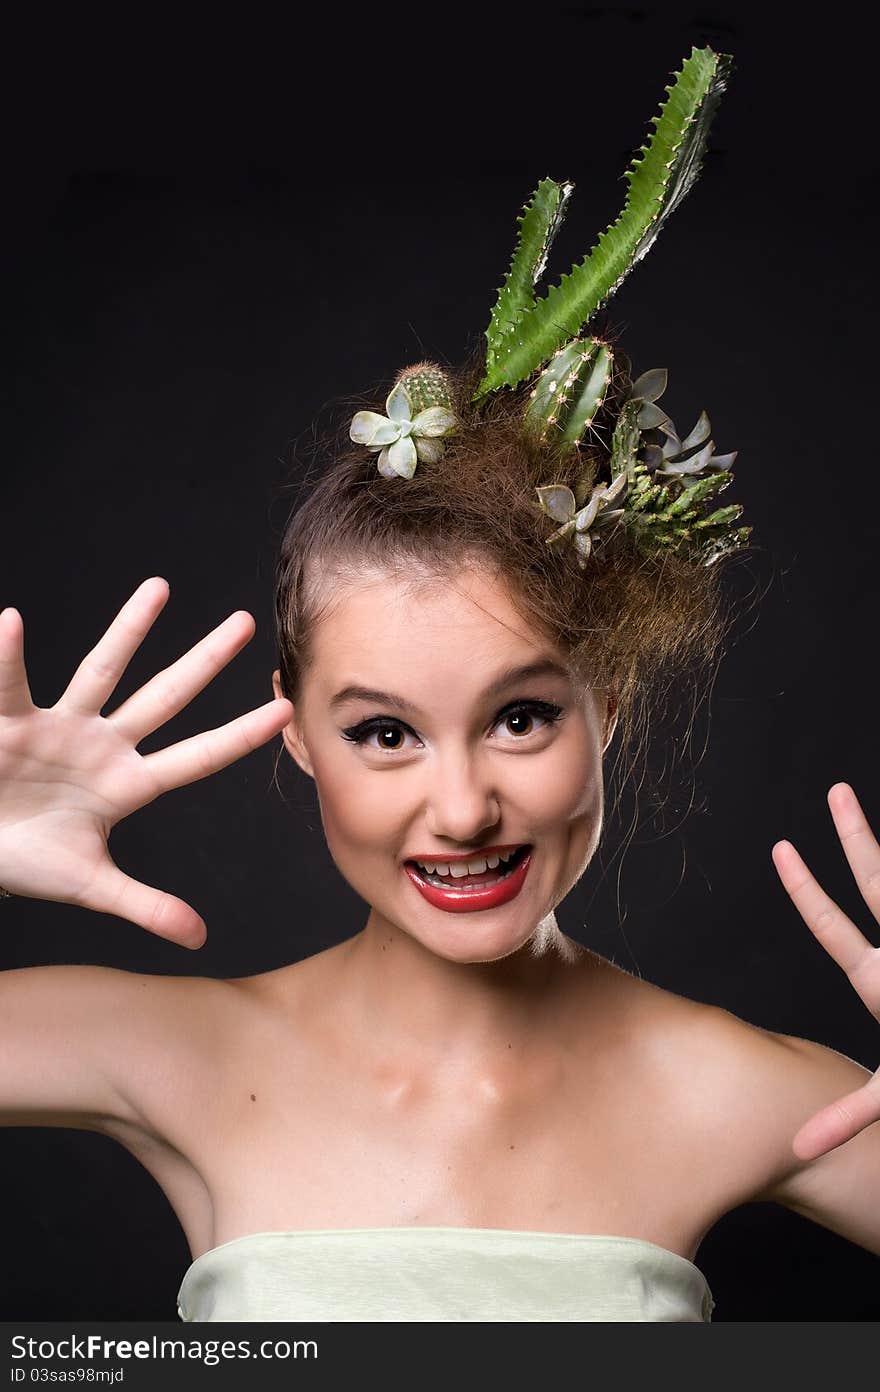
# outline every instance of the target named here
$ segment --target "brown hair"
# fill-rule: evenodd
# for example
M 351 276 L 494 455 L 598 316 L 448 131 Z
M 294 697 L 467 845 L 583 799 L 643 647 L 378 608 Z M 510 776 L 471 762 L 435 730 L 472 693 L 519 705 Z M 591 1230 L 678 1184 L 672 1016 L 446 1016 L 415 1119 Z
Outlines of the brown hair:
M 537 441 L 522 429 L 528 386 L 496 393 L 475 405 L 470 399 L 484 369 L 480 354 L 462 368 L 447 372 L 460 425 L 435 465 L 420 460 L 413 479 L 386 478 L 377 471 L 375 454 L 346 440 L 351 416 L 360 407 L 383 410 L 384 394 L 350 403 L 328 464 L 302 484 L 306 496 L 295 507 L 282 536 L 275 577 L 275 630 L 282 693 L 295 703 L 311 659 L 310 640 L 314 627 L 346 581 L 375 568 L 396 573 L 404 583 L 454 576 L 465 563 L 478 561 L 507 581 L 515 603 L 529 624 L 559 646 L 579 683 L 617 692 L 619 748 L 643 747 L 651 702 L 676 678 L 713 669 L 726 630 L 718 581 L 721 562 L 705 567 L 666 551 L 646 555 L 623 526 L 604 535 L 581 571 L 571 545 L 547 547 L 544 539 L 558 526 L 537 507 L 535 486 L 555 482 L 573 484 L 586 467 L 598 481 L 600 464 L 608 458 L 608 441 L 598 435 L 595 444 L 574 454 Z M 621 363 L 612 388 L 611 409 L 630 384 L 630 364 L 617 346 L 614 361 Z

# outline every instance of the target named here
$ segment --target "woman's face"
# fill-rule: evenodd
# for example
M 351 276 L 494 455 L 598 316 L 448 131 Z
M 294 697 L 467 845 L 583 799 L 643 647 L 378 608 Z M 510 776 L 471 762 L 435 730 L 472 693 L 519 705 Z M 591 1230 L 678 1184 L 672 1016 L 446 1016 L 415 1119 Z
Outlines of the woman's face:
M 497 960 L 521 948 L 577 881 L 596 849 L 601 830 L 603 802 L 602 757 L 614 727 L 613 709 L 598 693 L 579 691 L 569 679 L 562 654 L 528 627 L 502 582 L 480 569 L 469 569 L 453 582 L 436 579 L 412 591 L 384 574 L 345 590 L 313 634 L 313 662 L 305 676 L 293 719 L 283 733 L 286 746 L 299 765 L 315 780 L 327 845 L 342 875 L 372 907 L 371 924 L 405 932 L 444 958 L 460 962 Z M 506 863 L 492 848 L 528 847 Z M 413 863 L 424 859 L 440 865 L 439 877 Z M 451 875 L 465 869 L 465 855 L 476 873 Z M 473 861 L 488 861 L 482 873 Z

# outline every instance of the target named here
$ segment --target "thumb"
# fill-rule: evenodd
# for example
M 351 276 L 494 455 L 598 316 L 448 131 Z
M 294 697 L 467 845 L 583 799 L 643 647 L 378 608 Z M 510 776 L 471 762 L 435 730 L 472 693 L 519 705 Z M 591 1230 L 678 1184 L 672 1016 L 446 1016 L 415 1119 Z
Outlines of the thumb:
M 160 937 L 191 949 L 197 949 L 203 945 L 207 936 L 207 930 L 203 920 L 189 905 L 176 896 L 139 882 L 123 872 L 109 860 L 101 868 L 97 876 L 92 880 L 82 901 L 87 907 L 125 919 Z

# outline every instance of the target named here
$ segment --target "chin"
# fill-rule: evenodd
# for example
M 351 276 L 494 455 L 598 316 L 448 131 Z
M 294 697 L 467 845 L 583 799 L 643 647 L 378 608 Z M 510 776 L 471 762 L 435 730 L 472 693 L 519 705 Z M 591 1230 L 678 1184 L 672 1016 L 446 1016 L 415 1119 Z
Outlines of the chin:
M 539 929 L 549 910 L 543 906 L 535 907 L 534 894 L 518 896 L 510 902 L 493 908 L 467 912 L 449 912 L 425 902 L 395 906 L 397 911 L 391 921 L 397 923 L 401 930 L 437 956 L 457 963 L 475 963 L 501 960 L 524 948 Z
M 458 916 L 460 921 L 445 930 L 441 929 L 428 933 L 411 927 L 402 929 L 436 956 L 451 962 L 463 964 L 475 964 L 502 960 L 527 946 L 539 926 L 538 921 L 525 930 L 502 924 L 492 928 L 488 926 L 478 929 L 464 921 L 469 916 Z

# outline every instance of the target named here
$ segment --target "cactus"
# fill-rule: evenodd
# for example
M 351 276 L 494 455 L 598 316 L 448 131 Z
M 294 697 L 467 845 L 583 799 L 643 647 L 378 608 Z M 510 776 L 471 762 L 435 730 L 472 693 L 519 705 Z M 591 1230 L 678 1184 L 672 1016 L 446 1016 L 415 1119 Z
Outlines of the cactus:
M 713 118 L 732 68 L 732 55 L 693 47 L 651 121 L 655 128 L 624 174 L 628 187 L 623 209 L 584 259 L 539 299 L 534 295 L 574 186 L 543 178 L 519 217 L 514 254 L 485 332 L 487 346 L 484 375 L 470 399 L 474 403 L 501 387 L 514 388 L 535 374 L 522 427 L 541 443 L 578 451 L 608 400 L 618 360 L 608 342 L 583 334 L 590 320 L 652 246 L 662 225 L 698 179 Z M 560 524 L 547 540 L 549 545 L 571 537 L 582 568 L 593 551 L 593 533 L 606 536 L 622 523 L 646 549 L 679 548 L 706 565 L 746 544 L 752 528 L 732 526 L 743 510 L 739 504 L 707 510 L 707 504 L 729 485 L 736 452 L 716 456 L 706 411 L 683 440 L 668 414 L 657 404 L 668 383 L 665 368 L 643 373 L 607 414 L 613 427 L 607 481 L 598 481 L 595 451 L 584 451 L 583 465 L 571 475 L 571 484 L 552 483 L 536 488 L 539 509 Z M 443 439 L 459 428 L 448 377 L 435 363 L 423 362 L 402 370 L 386 402 L 387 416 L 360 410 L 351 421 L 350 437 L 379 455 L 377 467 L 384 476 L 411 478 L 419 462 L 437 463 L 444 452 Z
M 416 364 L 408 378 L 406 369 L 400 374 L 386 400 L 386 415 L 364 410 L 357 412 L 350 423 L 349 434 L 351 439 L 378 454 L 377 467 L 382 476 L 412 478 L 419 461 L 437 463 L 444 451 L 443 437 L 453 433 L 458 426 L 458 418 L 446 404 L 430 404 L 414 413 L 414 398 L 421 400 L 428 396 L 433 402 L 437 395 L 449 394 L 444 373 L 435 364 Z
M 506 299 L 495 308 L 488 333 L 486 372 L 474 394 L 475 401 L 503 385 L 514 387 L 545 363 L 568 338 L 578 335 L 596 310 L 613 294 L 634 264 L 648 252 L 666 218 L 679 205 L 699 175 L 711 123 L 732 66 L 732 56 L 694 47 L 672 85 L 663 89 L 670 94 L 652 121 L 656 128 L 624 174 L 629 187 L 624 208 L 583 261 L 537 302 L 524 292 L 524 275 L 518 274 L 515 288 L 506 283 L 501 293 Z M 518 267 L 522 238 L 510 274 Z M 533 249 L 525 264 L 538 265 Z M 549 227 L 546 211 L 539 226 Z M 542 184 L 528 207 L 536 205 Z
M 397 374 L 396 384 L 403 384 L 409 398 L 413 415 L 430 407 L 441 406 L 450 410 L 454 407 L 448 377 L 437 364 L 430 362 L 422 362 L 407 367 Z
M 627 525 L 641 546 L 654 550 L 666 548 L 687 553 L 690 559 L 707 565 L 746 545 L 751 532 L 751 527 L 732 528 L 731 524 L 742 514 L 742 505 L 734 504 L 705 514 L 701 506 L 705 500 L 728 486 L 731 476 L 726 470 L 702 477 L 689 487 L 681 481 L 665 486 L 653 482 L 643 462 L 638 460 L 626 498 L 625 509 Z
M 554 436 L 560 442 L 573 446 L 579 443 L 605 400 L 612 375 L 613 353 L 607 344 L 593 338 L 573 340 L 557 352 L 539 378 L 530 395 L 530 403 L 525 413 L 526 423 L 542 441 Z
M 563 524 L 546 539 L 548 545 L 572 536 L 580 567 L 584 567 L 592 549 L 589 532 L 606 532 L 610 524 L 624 523 L 645 550 L 668 549 L 682 551 L 701 564 L 709 564 L 747 544 L 752 528 L 730 526 L 742 514 L 742 505 L 734 504 L 707 512 L 704 505 L 727 487 L 733 478 L 729 468 L 737 454 L 714 455 L 709 418 L 703 410 L 692 432 L 682 441 L 671 419 L 656 403 L 668 385 L 666 369 L 650 369 L 633 382 L 618 411 L 610 449 L 611 482 L 593 485 L 589 503 L 583 505 L 590 486 L 586 473 L 573 491 L 560 483 L 536 488 L 540 509 Z M 667 437 L 662 447 L 656 437 Z
M 519 232 L 510 270 L 501 289 L 486 332 L 487 346 L 487 366 L 494 366 L 496 357 L 505 347 L 504 338 L 514 331 L 520 312 L 534 306 L 534 288 L 544 271 L 550 247 L 563 220 L 567 201 L 573 189 L 571 183 L 559 184 L 547 177 L 540 184 L 518 220 Z

